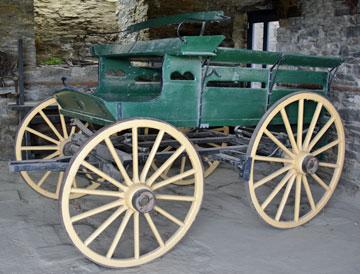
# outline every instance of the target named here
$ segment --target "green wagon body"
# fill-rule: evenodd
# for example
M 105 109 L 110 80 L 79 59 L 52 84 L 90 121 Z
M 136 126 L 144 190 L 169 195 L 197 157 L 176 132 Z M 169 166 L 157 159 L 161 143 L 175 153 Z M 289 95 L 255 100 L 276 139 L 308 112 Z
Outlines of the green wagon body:
M 148 41 L 138 41 L 127 44 L 97 45 L 93 47 L 93 54 L 99 58 L 99 84 L 94 94 L 86 94 L 66 89 L 58 92 L 55 96 L 65 115 L 101 125 L 109 124 L 115 121 L 133 117 L 147 117 L 160 119 L 179 127 L 201 127 L 224 126 L 255 126 L 268 108 L 280 98 L 290 93 L 307 89 L 320 93 L 326 93 L 329 88 L 330 71 L 343 61 L 338 57 L 320 57 L 219 47 L 225 37 L 221 35 L 211 36 L 189 36 Z M 147 25 L 139 24 L 130 28 L 137 30 L 150 26 L 160 25 L 152 20 Z M 222 13 L 215 13 L 206 19 L 217 18 Z M 259 64 L 258 68 L 252 68 L 249 64 Z M 199 20 L 204 20 L 204 12 Z M 321 67 L 323 71 L 313 70 Z M 176 17 L 173 21 L 182 21 Z

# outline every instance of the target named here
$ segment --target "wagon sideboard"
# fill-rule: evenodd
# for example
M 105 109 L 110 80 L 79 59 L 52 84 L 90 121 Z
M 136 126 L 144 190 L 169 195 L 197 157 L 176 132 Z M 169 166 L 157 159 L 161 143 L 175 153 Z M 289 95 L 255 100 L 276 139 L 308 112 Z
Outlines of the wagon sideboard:
M 66 89 L 56 93 L 56 98 L 60 105 L 64 114 L 98 124 L 107 124 L 117 120 L 133 117 L 150 117 L 160 119 L 181 127 L 233 126 L 238 125 L 255 126 L 269 106 L 285 95 L 300 90 L 309 90 L 319 93 L 326 93 L 329 87 L 330 71 L 342 62 L 341 58 L 331 57 L 319 57 L 271 52 L 264 52 L 241 49 L 224 48 L 218 47 L 225 38 L 221 35 L 216 36 L 195 36 L 147 41 L 139 41 L 124 45 L 98 45 L 93 47 L 93 54 L 99 58 L 99 84 L 94 94 L 86 94 Z M 294 70 L 300 66 L 303 70 Z M 256 64 L 256 68 L 250 64 Z

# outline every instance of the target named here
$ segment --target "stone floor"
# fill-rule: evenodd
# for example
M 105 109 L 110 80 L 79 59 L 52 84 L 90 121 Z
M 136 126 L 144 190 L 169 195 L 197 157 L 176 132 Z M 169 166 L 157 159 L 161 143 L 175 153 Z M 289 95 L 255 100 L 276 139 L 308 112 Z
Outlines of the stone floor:
M 277 230 L 263 223 L 248 205 L 243 184 L 233 170 L 223 167 L 207 180 L 203 208 L 187 236 L 170 252 L 163 257 L 151 263 L 131 269 L 115 270 L 100 267 L 86 259 L 72 245 L 67 237 L 60 221 L 57 202 L 39 196 L 23 183 L 19 175 L 9 174 L 6 162 L 0 162 L 0 273 L 90 273 L 94 272 L 119 273 L 272 273 L 360 273 L 360 194 L 351 189 L 340 186 L 327 208 L 311 222 L 302 227 L 290 230 Z

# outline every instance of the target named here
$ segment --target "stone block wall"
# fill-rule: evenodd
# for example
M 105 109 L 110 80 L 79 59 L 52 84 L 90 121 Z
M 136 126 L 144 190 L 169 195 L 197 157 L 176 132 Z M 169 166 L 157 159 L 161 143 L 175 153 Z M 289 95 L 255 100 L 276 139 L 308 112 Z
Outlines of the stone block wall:
M 280 27 L 277 33 L 277 49 L 281 51 L 320 55 L 338 55 L 343 57 L 345 61 L 339 69 L 334 80 L 330 96 L 341 115 L 343 120 L 346 132 L 346 151 L 345 168 L 343 174 L 343 181 L 353 183 L 359 187 L 360 169 L 360 56 L 360 9 L 351 9 L 343 0 L 300 0 L 302 16 L 288 19 L 280 21 Z
M 66 61 L 81 60 L 86 59 L 89 55 L 88 46 L 93 43 L 101 43 L 110 42 L 116 40 L 117 35 L 94 36 L 93 33 L 114 32 L 119 30 L 117 16 L 118 0 L 89 0 L 85 1 L 81 0 L 34 0 L 35 20 L 36 45 L 37 49 L 37 58 L 39 63 L 45 63 L 50 62 L 55 58 Z
M 24 47 L 25 69 L 31 68 L 35 63 L 34 27 L 33 12 L 33 0 L 0 0 L 0 51 L 13 55 L 12 61 L 16 65 L 18 39 L 23 39 Z M 8 103 L 13 102 L 14 98 L 10 95 L 0 95 L 0 160 L 8 159 L 12 157 L 13 153 L 14 139 L 15 132 L 18 124 L 18 113 L 7 108 Z M 14 87 L 11 81 L 10 81 L 8 90 L 13 91 Z M 4 64 L 0 64 L 1 69 L 3 69 Z

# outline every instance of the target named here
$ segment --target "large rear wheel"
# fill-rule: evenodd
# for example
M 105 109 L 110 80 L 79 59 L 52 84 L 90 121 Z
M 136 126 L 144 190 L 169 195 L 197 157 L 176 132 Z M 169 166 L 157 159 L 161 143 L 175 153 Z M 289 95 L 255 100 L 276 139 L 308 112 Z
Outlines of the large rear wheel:
M 73 158 L 66 172 L 60 200 L 62 217 L 65 228 L 73 244 L 88 258 L 99 264 L 110 267 L 128 267 L 140 265 L 151 261 L 163 255 L 178 243 L 186 233 L 195 219 L 201 204 L 203 192 L 203 174 L 201 161 L 196 151 L 185 135 L 172 126 L 161 121 L 146 119 L 134 119 L 118 122 L 99 131 L 87 142 Z M 104 179 L 99 188 L 95 190 L 88 190 L 74 186 L 72 182 L 82 168 Z M 177 143 L 177 150 L 161 156 L 166 158 L 162 165 L 155 171 L 150 167 L 160 151 L 161 141 L 170 139 Z M 189 160 L 190 164 L 188 168 L 166 179 L 161 178 L 160 174 L 181 156 L 186 156 Z M 145 128 L 150 129 L 155 136 L 153 144 L 147 147 L 141 138 Z M 185 188 L 174 184 L 185 178 L 193 179 L 194 185 Z M 101 146 L 101 152 L 110 155 L 111 159 L 94 161 L 101 158 L 96 153 Z M 70 200 L 71 194 L 88 194 L 76 200 Z M 124 161 L 125 157 L 124 150 L 130 155 L 130 161 Z

